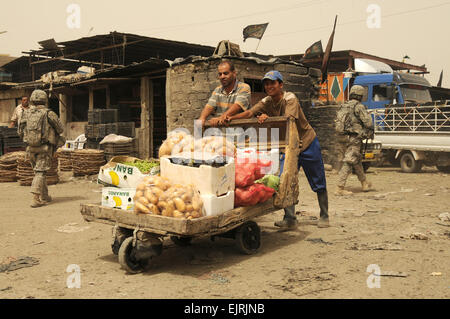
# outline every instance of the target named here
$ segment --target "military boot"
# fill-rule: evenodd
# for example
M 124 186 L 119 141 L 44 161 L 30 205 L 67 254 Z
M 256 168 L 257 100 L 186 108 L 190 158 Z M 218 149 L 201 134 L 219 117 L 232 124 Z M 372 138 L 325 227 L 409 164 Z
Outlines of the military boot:
M 340 196 L 347 195 L 351 195 L 354 194 L 350 191 L 345 190 L 344 187 L 345 186 L 338 186 L 337 191 L 336 189 L 335 195 Z
M 362 190 L 363 192 L 367 192 L 371 190 L 372 189 L 372 185 L 368 180 L 364 180 L 366 181 L 361 182 L 362 186 Z
M 44 204 L 45 203 L 41 202 L 39 194 L 33 194 L 33 198 L 32 202 L 30 206 L 33 208 L 35 208 L 43 206 Z
M 51 202 L 52 201 L 52 197 L 49 195 L 43 195 L 41 198 L 41 202 L 45 203 L 46 204 Z

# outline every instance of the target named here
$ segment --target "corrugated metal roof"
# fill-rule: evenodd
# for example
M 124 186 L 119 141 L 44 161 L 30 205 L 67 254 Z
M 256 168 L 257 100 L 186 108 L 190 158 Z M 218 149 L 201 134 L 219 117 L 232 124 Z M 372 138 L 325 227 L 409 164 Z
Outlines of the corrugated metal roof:
M 18 58 L 16 57 L 12 57 L 8 55 L 0 55 L 0 68 L 16 59 Z

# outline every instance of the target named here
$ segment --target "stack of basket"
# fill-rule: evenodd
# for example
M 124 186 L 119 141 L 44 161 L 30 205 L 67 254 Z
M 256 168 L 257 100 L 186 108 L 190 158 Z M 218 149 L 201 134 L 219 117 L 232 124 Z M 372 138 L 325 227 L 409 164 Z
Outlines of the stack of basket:
M 0 182 L 13 182 L 17 181 L 17 167 L 18 163 L 17 163 L 19 158 L 25 158 L 26 153 L 22 151 L 20 152 L 15 152 L 9 153 L 0 157 Z
M 59 148 L 56 153 L 58 159 L 59 169 L 61 171 L 65 171 L 65 172 L 74 170 L 73 169 L 73 164 L 72 155 L 74 152 L 74 150 Z
M 87 149 L 82 150 L 75 150 L 72 155 L 73 170 L 74 176 L 82 176 L 98 174 L 100 167 L 106 163 L 104 151 L 99 150 Z
M 32 167 L 31 162 L 24 157 L 18 159 L 17 174 L 18 180 L 21 186 L 31 186 L 34 176 L 34 172 Z M 46 177 L 47 185 L 53 185 L 58 183 L 59 181 L 58 173 L 57 172 L 58 162 L 56 157 L 52 157 L 52 165 L 50 170 L 46 172 Z
M 116 156 L 124 155 L 136 157 L 137 155 L 136 144 L 134 140 L 136 139 L 132 140 L 128 141 L 130 142 L 112 143 L 105 143 L 100 146 L 104 150 L 106 159 L 108 161 L 112 158 Z

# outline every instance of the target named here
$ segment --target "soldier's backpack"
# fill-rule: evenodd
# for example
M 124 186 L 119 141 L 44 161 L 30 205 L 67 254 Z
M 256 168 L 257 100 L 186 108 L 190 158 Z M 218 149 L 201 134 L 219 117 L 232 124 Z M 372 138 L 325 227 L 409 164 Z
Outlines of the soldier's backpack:
M 337 113 L 335 120 L 335 128 L 336 132 L 340 134 L 344 134 L 353 133 L 352 128 L 353 124 L 353 120 L 352 117 L 357 115 L 354 115 L 355 106 L 356 106 L 358 102 L 356 101 L 352 101 L 346 103 L 341 106 Z
M 26 124 L 23 133 L 23 140 L 27 145 L 35 147 L 40 146 L 48 142 L 48 109 L 30 108 L 26 112 L 25 116 Z

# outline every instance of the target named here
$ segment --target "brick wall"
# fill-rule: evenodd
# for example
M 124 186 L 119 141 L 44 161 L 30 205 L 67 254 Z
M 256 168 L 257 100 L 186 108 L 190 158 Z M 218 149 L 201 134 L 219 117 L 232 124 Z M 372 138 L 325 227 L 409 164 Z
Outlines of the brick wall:
M 339 106 L 335 105 L 329 105 L 327 106 L 320 106 L 312 107 L 305 111 L 305 115 L 309 122 L 316 132 L 318 137 L 322 152 L 322 155 L 325 163 L 332 165 L 335 169 L 338 165 L 335 153 L 336 141 L 336 135 L 335 131 L 334 122 Z

